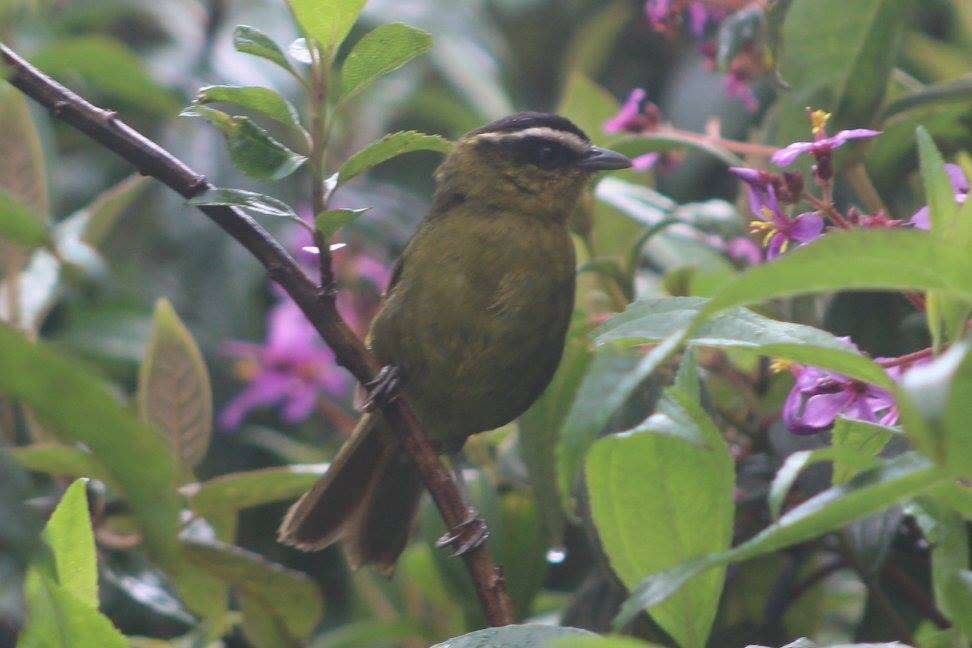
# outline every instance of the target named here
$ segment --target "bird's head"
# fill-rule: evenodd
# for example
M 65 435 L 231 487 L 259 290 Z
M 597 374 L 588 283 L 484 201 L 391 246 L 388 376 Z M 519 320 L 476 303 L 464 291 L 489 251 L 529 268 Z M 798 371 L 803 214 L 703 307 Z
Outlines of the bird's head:
M 583 188 L 592 174 L 598 171 L 628 168 L 631 164 L 628 158 L 615 152 L 592 145 L 586 134 L 569 120 L 553 113 L 521 112 L 488 124 L 463 136 L 437 172 L 437 199 L 448 201 L 456 196 L 504 209 L 518 209 L 536 215 L 546 215 L 563 221 L 572 211 Z

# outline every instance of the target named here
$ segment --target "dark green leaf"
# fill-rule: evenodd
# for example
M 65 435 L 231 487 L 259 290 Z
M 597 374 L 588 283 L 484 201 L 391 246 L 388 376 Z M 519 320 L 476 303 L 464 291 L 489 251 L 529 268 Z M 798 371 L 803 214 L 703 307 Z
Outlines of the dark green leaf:
M 3 83 L 0 87 L 0 123 L 5 125 L 0 131 L 0 150 L 3 154 L 0 158 L 0 188 L 27 206 L 33 217 L 43 224 L 49 221 L 49 201 L 47 177 L 43 150 L 37 127 L 29 112 L 26 97 L 10 85 Z
M 924 87 L 918 90 L 897 98 L 884 108 L 881 119 L 886 120 L 900 113 L 930 104 L 940 104 L 954 102 L 969 102 L 972 98 L 972 78 L 966 77 L 940 84 Z
M 969 591 L 956 590 L 953 583 L 955 578 L 969 569 L 969 537 L 966 524 L 961 515 L 956 512 L 942 506 L 936 501 L 930 498 L 921 498 L 914 508 L 914 518 L 931 547 L 931 577 L 936 606 L 951 619 L 957 621 L 956 614 L 968 613 L 971 606 L 967 601 Z
M 31 248 L 43 246 L 49 239 L 48 233 L 44 225 L 42 216 L 36 214 L 26 205 L 5 190 L 0 189 L 0 239 L 12 243 Z
M 849 347 L 838 338 L 824 331 L 804 325 L 774 320 L 741 308 L 716 315 L 698 327 L 687 341 L 689 345 L 740 349 L 829 369 L 861 380 L 884 386 L 891 386 L 892 382 L 883 368 Z M 633 302 L 626 311 L 608 320 L 595 334 L 598 344 L 621 341 L 633 343 L 657 342 L 689 326 L 705 308 L 709 300 L 695 297 L 649 298 Z
M 240 25 L 235 28 L 233 38 L 234 47 L 238 51 L 256 56 L 271 61 L 292 74 L 298 76 L 281 49 L 276 43 L 261 31 L 253 27 Z
M 69 486 L 47 523 L 41 536 L 53 552 L 56 571 L 56 582 L 81 602 L 93 609 L 97 609 L 99 604 L 97 556 L 88 505 L 86 480 L 78 479 Z
M 368 208 L 361 208 L 359 209 L 344 209 L 328 210 L 317 215 L 315 219 L 316 229 L 322 233 L 325 238 L 329 239 L 343 227 L 348 224 L 354 221 L 362 214 L 368 210 Z
M 8 449 L 5 452 L 18 461 L 26 468 L 61 477 L 87 477 L 104 481 L 108 478 L 104 467 L 86 450 L 57 443 L 35 443 Z
M 560 639 L 556 639 L 548 644 L 545 648 L 663 648 L 660 644 L 646 642 L 636 638 L 618 635 L 608 635 L 610 636 L 588 637 L 573 637 Z
M 226 138 L 230 156 L 235 166 L 248 175 L 262 180 L 280 180 L 292 174 L 305 163 L 307 158 L 291 150 L 270 136 L 267 131 L 253 123 L 249 118 L 241 116 L 230 116 L 220 111 L 200 105 L 194 105 L 182 111 L 181 117 L 203 117 L 219 129 Z
M 157 429 L 186 473 L 191 472 L 203 458 L 208 448 L 212 430 L 212 398 L 209 374 L 198 347 L 189 331 L 166 299 L 162 298 L 156 302 L 151 338 L 139 372 L 138 391 L 139 408 L 142 419 Z
M 834 448 L 847 448 L 871 457 L 877 456 L 896 432 L 895 430 L 879 425 L 848 419 L 842 417 L 837 419 L 831 434 L 831 443 Z M 834 459 L 832 484 L 838 485 L 846 483 L 861 470 L 855 466 L 856 461 L 847 462 L 838 454 Z
M 407 643 L 409 639 L 418 639 L 421 635 L 420 630 L 411 623 L 403 620 L 387 620 L 367 619 L 369 620 L 347 623 L 336 629 L 316 637 L 312 644 L 313 648 L 359 648 L 363 646 L 373 646 L 396 645 Z
M 431 36 L 426 32 L 401 23 L 393 23 L 380 26 L 367 34 L 357 42 L 345 60 L 341 70 L 341 96 L 344 101 L 357 94 L 380 77 L 400 68 L 413 58 L 430 50 L 433 44 Z
M 698 402 L 696 366 L 690 352 L 674 388 L 667 390 L 651 425 L 642 426 L 645 431 L 632 431 L 607 437 L 595 443 L 587 456 L 586 473 L 592 517 L 612 567 L 628 588 L 634 588 L 644 577 L 701 556 L 726 551 L 732 540 L 734 466 L 724 440 Z M 724 569 L 715 570 L 695 579 L 674 596 L 648 612 L 681 646 L 704 647 L 714 619 L 724 580 Z
M 287 638 L 289 644 L 307 636 L 315 628 L 323 613 L 323 602 L 318 588 L 306 575 L 267 561 L 259 555 L 228 544 L 216 542 L 208 543 L 190 541 L 185 544 L 186 555 L 196 567 L 229 583 L 244 601 L 244 613 L 248 623 L 257 624 L 250 628 L 258 633 L 257 637 L 250 635 L 251 639 L 265 638 L 272 632 L 277 636 Z
M 598 11 L 574 32 L 564 48 L 566 55 L 562 68 L 565 76 L 576 73 L 591 78 L 598 78 L 614 50 L 618 36 L 623 29 L 628 26 L 637 13 L 635 7 L 625 0 L 615 0 L 598 7 Z
M 333 52 L 337 50 L 348 34 L 365 4 L 366 0 L 291 0 L 290 5 L 299 25 L 306 35 L 316 40 L 324 50 Z
M 389 134 L 370 144 L 347 159 L 341 167 L 338 182 L 342 184 L 369 169 L 396 156 L 415 151 L 429 150 L 447 154 L 452 150 L 452 143 L 437 135 L 432 135 L 411 131 L 401 131 Z
M 594 633 L 576 628 L 534 624 L 525 624 L 483 629 L 437 644 L 431 648 L 544 648 L 548 642 L 558 638 L 574 638 L 597 637 Z
M 32 62 L 43 71 L 68 82 L 73 74 L 80 76 L 93 91 L 115 103 L 124 103 L 153 115 L 170 117 L 178 111 L 178 101 L 173 93 L 160 87 L 147 72 L 141 62 L 129 48 L 118 40 L 99 35 L 54 39 L 32 58 Z
M 121 214 L 138 199 L 148 186 L 150 178 L 136 174 L 129 177 L 99 194 L 89 205 L 76 212 L 66 221 L 59 224 L 58 233 L 62 231 L 66 224 L 76 219 L 80 229 L 79 239 L 83 242 L 95 247 L 101 244 L 114 226 Z
M 203 87 L 198 92 L 194 101 L 201 104 L 218 103 L 230 103 L 251 111 L 261 113 L 301 134 L 305 133 L 296 108 L 276 91 L 268 88 L 253 86 L 238 86 L 216 85 Z
M 788 511 L 776 522 L 748 541 L 726 552 L 697 559 L 648 577 L 632 592 L 615 621 L 615 626 L 623 625 L 642 610 L 662 603 L 690 579 L 714 567 L 745 560 L 809 540 L 839 528 L 852 521 L 869 515 L 908 497 L 918 494 L 946 481 L 948 474 L 936 468 L 927 460 L 913 452 L 891 460 L 877 469 L 859 474 L 846 484 L 832 487 Z
M 291 465 L 283 467 L 275 467 L 222 475 L 201 483 L 188 484 L 182 487 L 181 492 L 188 497 L 191 505 L 199 510 L 210 511 L 230 510 L 235 512 L 247 508 L 274 502 L 292 499 L 304 493 L 327 471 L 328 463 L 316 464 Z
M 755 46 L 763 29 L 764 17 L 764 9 L 757 5 L 752 5 L 734 13 L 720 24 L 716 40 L 716 61 L 720 70 L 728 71 L 730 64 L 740 51 L 749 46 Z
M 188 200 L 188 204 L 196 206 L 219 205 L 238 207 L 246 211 L 257 214 L 294 219 L 300 218 L 293 209 L 284 202 L 266 195 L 244 190 L 223 188 L 212 189 L 201 195 Z

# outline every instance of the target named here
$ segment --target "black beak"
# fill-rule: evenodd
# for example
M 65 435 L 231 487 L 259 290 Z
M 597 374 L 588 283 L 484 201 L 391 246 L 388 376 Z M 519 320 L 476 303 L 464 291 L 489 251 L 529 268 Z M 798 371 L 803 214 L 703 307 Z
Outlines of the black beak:
M 591 146 L 584 158 L 579 163 L 580 168 L 589 171 L 617 170 L 631 167 L 632 163 L 628 157 L 611 150 L 595 146 Z

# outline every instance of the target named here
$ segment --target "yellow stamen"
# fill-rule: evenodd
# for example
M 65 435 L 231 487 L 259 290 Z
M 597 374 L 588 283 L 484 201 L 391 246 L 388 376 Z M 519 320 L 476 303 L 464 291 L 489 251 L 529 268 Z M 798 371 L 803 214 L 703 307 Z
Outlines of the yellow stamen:
M 781 244 L 779 252 L 782 253 L 780 254 L 785 253 L 788 248 L 790 243 L 790 239 L 784 239 L 783 243 Z
M 826 111 L 818 109 L 811 112 L 810 114 L 811 128 L 812 134 L 816 135 L 826 128 L 826 126 L 832 115 Z
M 770 363 L 769 369 L 773 373 L 781 373 L 789 370 L 794 366 L 793 362 L 785 359 L 777 358 Z
M 260 366 L 254 359 L 250 358 L 239 359 L 233 366 L 232 372 L 235 377 L 241 381 L 245 382 L 249 382 L 255 379 L 260 374 Z

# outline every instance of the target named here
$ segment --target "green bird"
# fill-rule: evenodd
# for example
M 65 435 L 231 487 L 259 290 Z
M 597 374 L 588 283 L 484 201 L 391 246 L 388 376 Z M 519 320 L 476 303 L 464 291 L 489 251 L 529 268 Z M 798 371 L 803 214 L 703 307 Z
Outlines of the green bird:
M 458 452 L 469 435 L 503 426 L 522 414 L 545 390 L 559 363 L 574 302 L 576 256 L 566 224 L 593 172 L 630 167 L 627 157 L 592 145 L 584 132 L 563 116 L 524 111 L 488 124 L 463 136 L 435 173 L 437 185 L 431 210 L 419 226 L 396 265 L 381 308 L 373 322 L 366 343 L 400 389 L 439 452 Z M 364 413 L 353 434 L 337 454 L 326 474 L 291 507 L 279 529 L 279 541 L 304 550 L 319 550 L 342 538 L 351 567 L 369 565 L 390 572 L 407 542 L 423 488 L 418 473 L 379 413 Z

